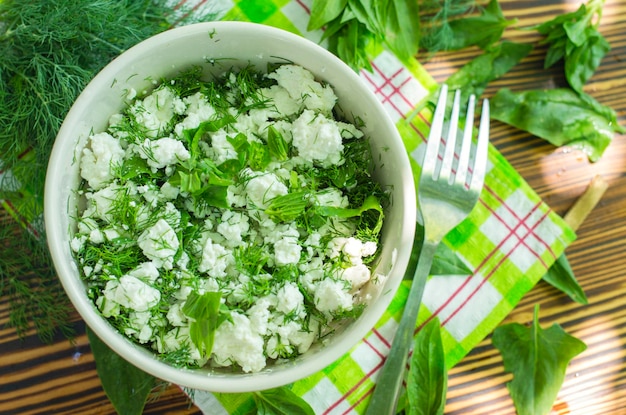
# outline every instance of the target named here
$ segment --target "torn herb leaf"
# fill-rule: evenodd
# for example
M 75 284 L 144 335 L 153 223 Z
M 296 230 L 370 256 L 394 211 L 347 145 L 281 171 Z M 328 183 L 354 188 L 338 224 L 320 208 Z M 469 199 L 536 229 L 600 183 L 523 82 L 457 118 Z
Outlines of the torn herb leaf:
M 505 370 L 513 374 L 513 380 L 507 386 L 519 415 L 545 415 L 549 413 L 564 380 L 567 367 L 571 359 L 586 350 L 586 344 L 565 332 L 557 323 L 544 331 L 539 324 L 539 306 L 535 305 L 533 324 L 529 328 L 519 323 L 512 323 L 497 327 L 492 336 L 493 345 L 500 351 L 504 364 Z
M 439 320 L 435 317 L 419 331 L 415 339 L 407 380 L 407 387 L 408 413 L 415 415 L 442 415 L 445 408 L 448 378 Z
M 142 414 L 146 401 L 157 382 L 156 378 L 144 372 L 125 360 L 107 346 L 97 335 L 87 328 L 87 334 L 99 377 L 105 392 L 118 414 L 137 415 Z
M 609 43 L 598 30 L 600 22 L 604 0 L 591 0 L 586 4 L 582 4 L 575 12 L 565 13 L 551 20 L 534 27 L 541 34 L 546 36 L 541 43 L 550 45 L 543 64 L 545 68 L 549 68 L 559 61 L 564 60 L 565 77 L 571 88 L 582 94 L 584 86 L 595 72 L 603 58 L 610 49 Z
M 312 5 L 310 18 L 307 30 L 315 30 L 327 26 L 321 40 L 329 40 L 329 49 L 356 71 L 363 69 L 372 70 L 367 53 L 368 48 L 375 48 L 379 45 L 386 45 L 399 59 L 404 60 L 409 58 L 417 53 L 419 41 L 419 15 L 417 2 L 408 2 L 401 0 L 366 1 L 354 0 L 328 2 L 324 0 L 315 0 Z
M 484 50 L 501 39 L 503 33 L 506 28 L 516 23 L 518 19 L 507 20 L 504 15 L 497 0 L 491 0 L 485 8 L 481 7 L 479 16 L 454 17 L 459 11 L 464 13 L 473 9 L 462 5 L 452 5 L 447 1 L 437 2 L 438 9 L 430 24 L 423 24 L 420 42 L 420 48 L 432 53 L 443 51 L 459 50 L 471 46 L 477 46 Z M 434 7 L 430 3 L 429 8 Z
M 261 415 L 314 415 L 314 411 L 310 405 L 303 399 L 297 395 L 287 387 L 281 387 L 262 391 L 253 392 L 253 397 L 256 404 L 257 410 L 256 414 Z
M 556 146 L 563 146 L 567 145 L 582 150 L 591 161 L 597 161 L 611 141 L 615 133 L 622 133 L 626 131 L 623 127 L 619 125 L 615 111 L 608 107 L 601 104 L 587 94 L 579 94 L 570 89 L 564 88 L 545 90 L 532 90 L 520 92 L 513 92 L 506 88 L 502 88 L 491 98 L 491 117 L 542 138 Z
M 191 319 L 190 328 L 190 337 L 192 341 L 204 357 L 210 357 L 213 346 L 215 332 L 217 328 L 228 316 L 228 310 L 221 307 L 221 292 L 206 292 L 201 295 L 195 291 L 191 291 L 182 309 L 183 313 Z
M 461 103 L 467 103 L 469 96 L 473 94 L 477 97 L 481 96 L 484 90 L 489 83 L 501 77 L 528 55 L 532 49 L 532 45 L 509 42 L 505 41 L 491 47 L 483 53 L 466 64 L 448 78 L 445 82 L 449 86 L 450 94 L 454 94 L 454 90 L 461 89 Z M 448 101 L 451 107 L 452 99 L 449 99 Z M 464 112 L 462 107 L 461 112 Z
M 588 304 L 588 300 L 585 293 L 577 280 L 565 255 L 561 255 L 549 269 L 546 274 L 542 277 L 544 281 L 565 293 L 573 300 L 581 304 Z

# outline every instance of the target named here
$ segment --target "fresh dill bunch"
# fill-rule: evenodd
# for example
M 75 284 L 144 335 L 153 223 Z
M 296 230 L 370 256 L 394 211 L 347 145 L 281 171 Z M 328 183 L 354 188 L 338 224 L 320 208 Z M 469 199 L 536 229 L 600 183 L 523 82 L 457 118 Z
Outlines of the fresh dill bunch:
M 13 174 L 0 177 L 0 199 L 11 200 L 19 214 L 28 219 L 39 217 L 43 210 L 43 191 L 47 165 L 55 137 L 66 114 L 81 91 L 97 72 L 115 57 L 136 43 L 171 27 L 168 19 L 172 10 L 170 2 L 165 0 L 1 0 L 0 5 L 0 116 L 0 168 Z M 3 258 L 0 262 L 0 293 L 8 295 L 11 306 L 9 323 L 22 335 L 32 324 L 39 329 L 42 340 L 51 340 L 56 327 L 69 336 L 70 307 L 54 274 L 42 229 L 38 229 L 40 237 L 36 238 L 26 231 L 1 240 L 11 245 L 11 249 L 2 249 Z M 205 15 L 197 20 L 213 20 L 215 16 Z M 34 271 L 36 278 L 28 278 Z M 17 183 L 6 183 L 15 179 Z
M 5 212 L 0 218 L 0 296 L 8 299 L 10 310 L 7 326 L 14 328 L 20 337 L 24 337 L 29 329 L 34 328 L 42 341 L 49 342 L 53 340 L 55 333 L 60 332 L 67 337 L 72 337 L 74 333 L 72 322 L 73 317 L 70 303 L 57 279 L 52 267 L 52 263 L 45 246 L 32 236 L 29 231 L 22 227 Z

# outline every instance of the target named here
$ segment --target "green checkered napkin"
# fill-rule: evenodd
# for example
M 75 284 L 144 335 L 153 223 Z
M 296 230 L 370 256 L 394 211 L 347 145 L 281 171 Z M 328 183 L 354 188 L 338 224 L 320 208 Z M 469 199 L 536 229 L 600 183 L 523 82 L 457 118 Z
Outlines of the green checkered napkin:
M 477 206 L 468 219 L 456 228 L 444 241 L 473 272 L 469 275 L 434 276 L 428 281 L 418 319 L 418 327 L 437 315 L 441 323 L 448 366 L 453 366 L 490 333 L 535 284 L 575 237 L 573 232 L 538 196 L 498 152 L 492 146 L 489 153 L 489 163 L 485 186 Z M 404 281 L 389 308 L 369 334 L 347 354 L 318 373 L 295 383 L 291 389 L 309 402 L 318 414 L 358 414 L 364 412 L 403 310 L 410 282 Z M 398 127 L 408 152 L 420 154 L 424 149 L 431 116 L 429 108 L 420 109 L 420 104 L 436 86 L 435 82 L 417 61 L 403 64 L 387 51 L 381 51 L 372 61 L 373 72 L 361 72 L 361 76 L 379 98 Z M 311 0 L 239 0 L 234 3 L 217 0 L 181 0 L 172 6 L 178 14 L 211 11 L 220 13 L 224 20 L 243 20 L 275 26 L 304 36 L 316 42 L 321 39 L 321 32 L 306 32 Z M 244 414 L 253 404 L 249 394 L 217 395 L 197 390 L 193 401 L 206 414 Z M 17 180 L 6 180 L 2 183 L 15 183 L 17 198 L 13 201 L 2 201 L 6 209 L 35 232 L 41 221 L 39 214 L 23 214 L 38 211 L 24 204 L 30 200 L 27 187 L 21 186 Z M 18 176 L 17 172 L 3 171 L 0 165 L 0 174 Z M 420 167 L 414 162 L 415 173 Z
M 441 322 L 447 364 L 452 367 L 496 327 L 522 298 L 541 278 L 556 259 L 575 238 L 575 234 L 536 194 L 495 148 L 491 147 L 485 186 L 477 206 L 466 220 L 448 235 L 444 241 L 473 272 L 468 275 L 433 276 L 427 283 L 417 325 L 421 326 L 436 315 Z M 318 373 L 295 383 L 291 389 L 309 402 L 317 414 L 358 414 L 364 412 L 401 316 L 410 285 L 406 280 L 400 287 L 389 308 L 369 334 L 347 354 Z M 381 51 L 372 61 L 373 72 L 361 72 L 361 76 L 379 98 L 396 123 L 409 153 L 420 154 L 424 149 L 432 115 L 429 108 L 420 109 L 420 105 L 429 93 L 437 87 L 436 83 L 417 61 L 403 64 L 387 51 Z M 322 32 L 306 32 L 311 2 L 302 0 L 240 0 L 224 15 L 223 20 L 243 20 L 275 26 L 301 35 L 318 43 Z M 253 404 L 249 395 L 214 394 L 198 391 L 193 397 L 197 406 L 207 414 L 244 414 Z M 417 163 L 412 162 L 415 172 L 420 171 Z

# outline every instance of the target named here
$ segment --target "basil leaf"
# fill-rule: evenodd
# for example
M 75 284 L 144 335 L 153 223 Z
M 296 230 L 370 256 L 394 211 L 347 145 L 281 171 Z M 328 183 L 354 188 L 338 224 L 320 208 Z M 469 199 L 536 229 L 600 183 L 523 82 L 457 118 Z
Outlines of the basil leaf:
M 350 66 L 353 70 L 358 71 L 363 68 L 371 72 L 372 68 L 366 50 L 366 46 L 374 40 L 372 33 L 360 22 L 353 18 L 344 23 L 340 22 L 330 26 L 328 30 L 334 31 L 334 34 L 328 38 L 329 46 L 329 50 L 335 54 L 343 61 Z
M 99 377 L 105 392 L 118 414 L 137 415 L 142 414 L 147 399 L 156 384 L 157 379 L 139 369 L 124 359 L 112 350 L 94 333 L 87 327 L 87 334 Z
M 263 171 L 271 161 L 270 152 L 269 148 L 265 144 L 256 142 L 249 143 L 247 155 L 249 165 L 252 170 L 259 171 Z
M 573 300 L 582 304 L 588 304 L 588 300 L 585 293 L 577 280 L 565 255 L 561 255 L 549 269 L 542 279 L 546 282 L 565 293 Z
M 333 20 L 341 14 L 346 6 L 348 0 L 314 0 L 311 7 L 311 11 L 307 29 L 310 31 L 322 28 L 326 24 Z
M 281 133 L 271 124 L 268 130 L 268 138 L 267 143 L 269 150 L 270 156 L 280 161 L 288 160 L 289 155 L 289 147 L 287 143 L 284 139 Z
M 566 78 L 570 86 L 578 92 L 582 92 L 584 86 L 595 72 L 603 58 L 610 49 L 610 45 L 602 35 L 593 28 L 587 28 L 585 38 L 585 42 L 568 53 L 565 60 L 565 70 Z
M 461 89 L 461 102 L 467 103 L 469 96 L 473 94 L 478 97 L 481 96 L 488 83 L 499 78 L 505 74 L 529 53 L 532 49 L 532 45 L 509 42 L 503 42 L 492 47 L 481 55 L 473 59 L 448 78 L 445 82 L 449 87 L 452 95 L 456 89 Z M 448 99 L 449 105 L 451 106 L 452 99 Z
M 616 114 L 612 109 L 599 103 L 587 94 L 577 94 L 573 90 L 564 88 L 545 90 L 532 90 L 515 93 L 506 88 L 502 88 L 491 98 L 491 117 L 495 119 L 511 125 L 544 139 L 556 146 L 568 145 L 580 149 L 585 152 L 591 161 L 597 161 L 611 141 L 615 132 L 621 133 L 625 131 L 618 123 Z
M 563 59 L 565 63 L 564 68 L 566 79 L 571 88 L 582 94 L 583 87 L 595 72 L 603 58 L 610 49 L 610 45 L 597 29 L 602 11 L 603 0 L 591 0 L 586 4 L 582 4 L 575 12 L 565 13 L 540 25 L 532 27 L 545 36 L 541 43 L 550 45 L 544 61 L 544 67 L 548 68 Z
M 307 192 L 294 192 L 275 197 L 271 200 L 269 205 L 264 212 L 273 220 L 278 223 L 291 221 L 303 214 L 308 204 Z
M 287 387 L 281 387 L 252 393 L 257 406 L 257 415 L 314 415 L 315 413 L 310 405 L 303 399 L 298 396 Z
M 455 19 L 443 22 L 443 24 L 433 27 L 425 33 L 423 33 L 420 46 L 424 49 L 432 53 L 443 50 L 449 51 L 462 49 L 471 46 L 477 46 L 483 49 L 487 49 L 491 45 L 500 40 L 506 27 L 510 26 L 516 23 L 518 19 L 507 20 L 504 15 L 497 0 L 491 0 L 485 8 L 481 9 L 481 15 Z
M 418 6 L 418 1 L 393 0 L 388 2 L 384 24 L 385 29 L 383 35 L 383 39 L 393 53 L 394 52 L 401 60 L 405 60 L 417 54 L 419 43 L 420 24 Z
M 419 331 L 415 339 L 407 380 L 408 413 L 415 415 L 439 415 L 443 414 L 446 402 L 447 382 L 447 370 L 441 335 L 439 319 L 434 318 Z
M 529 328 L 517 323 L 512 323 L 498 327 L 494 331 L 492 339 L 493 344 L 501 353 L 506 371 L 513 374 L 513 380 L 507 386 L 519 415 L 543 415 L 549 413 L 560 389 L 564 379 L 567 367 L 571 359 L 585 350 L 586 346 L 582 341 L 568 334 L 557 324 L 545 330 L 540 327 L 538 320 L 538 313 L 539 307 L 535 306 L 533 323 Z
M 201 295 L 193 290 L 189 295 L 182 309 L 183 313 L 191 320 L 190 325 L 190 338 L 202 355 L 206 357 L 210 356 L 213 347 L 215 331 L 219 325 L 224 319 L 220 319 L 221 292 L 206 292 Z

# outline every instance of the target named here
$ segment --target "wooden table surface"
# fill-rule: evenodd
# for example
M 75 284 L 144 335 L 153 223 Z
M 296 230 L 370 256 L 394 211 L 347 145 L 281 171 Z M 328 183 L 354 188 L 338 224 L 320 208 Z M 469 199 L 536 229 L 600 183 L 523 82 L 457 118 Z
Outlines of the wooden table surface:
M 540 323 L 545 327 L 557 323 L 587 344 L 587 350 L 572 360 L 552 413 L 585 415 L 626 414 L 626 136 L 617 136 L 600 161 L 591 164 L 577 151 L 557 149 L 541 140 L 494 121 L 492 125 L 492 141 L 542 198 L 559 214 L 565 214 L 587 187 L 594 176 L 600 175 L 610 184 L 603 198 L 578 230 L 578 238 L 566 252 L 573 269 L 589 300 L 588 306 L 574 303 L 568 297 L 542 282 L 529 292 L 506 320 L 529 324 L 535 304 L 540 304 Z M 0 298 L 0 414 L 111 414 L 115 412 L 100 385 L 82 320 L 75 314 L 74 319 L 77 335 L 73 344 L 60 335 L 49 344 L 43 344 L 32 330 L 21 341 L 10 327 L 7 296 Z M 504 372 L 501 357 L 487 337 L 450 372 L 446 414 L 516 414 L 505 385 L 512 377 Z M 622 125 L 626 123 L 626 0 L 606 0 L 600 30 L 612 45 L 612 49 L 604 59 L 599 70 L 586 87 L 586 92 L 617 111 Z M 550 87 L 564 83 L 559 68 L 543 71 L 542 64 L 545 48 L 536 45 L 535 50 L 512 71 L 487 89 L 485 96 L 493 95 L 500 87 L 507 86 L 517 90 Z M 529 26 L 578 7 L 581 2 L 570 0 L 499 0 L 507 18 L 519 18 L 519 26 Z M 200 413 L 177 387 L 172 385 L 166 389 L 158 400 L 146 404 L 146 414 L 185 414 Z M 440 55 L 424 64 L 437 81 L 444 81 L 456 68 L 479 53 L 476 49 Z M 534 31 L 507 30 L 506 37 L 512 40 L 537 43 L 538 37 Z M 11 226 L 7 214 L 3 209 L 0 213 L 0 226 Z

